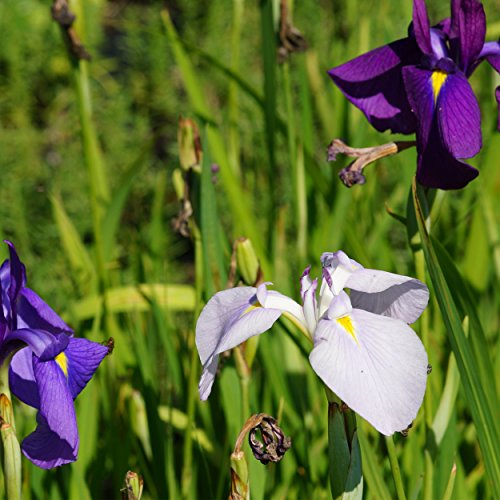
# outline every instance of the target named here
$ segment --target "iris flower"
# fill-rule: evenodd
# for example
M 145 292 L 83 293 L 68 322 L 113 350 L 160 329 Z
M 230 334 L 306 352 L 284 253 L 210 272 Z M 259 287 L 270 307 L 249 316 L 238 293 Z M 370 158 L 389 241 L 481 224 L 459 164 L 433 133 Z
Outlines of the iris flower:
M 413 22 L 410 26 L 408 37 L 378 48 L 330 70 L 328 74 L 348 99 L 363 112 L 370 123 L 379 131 L 390 129 L 394 133 L 415 134 L 418 155 L 417 180 L 424 186 L 445 189 L 457 189 L 463 187 L 478 175 L 478 170 L 459 159 L 474 157 L 482 147 L 480 109 L 468 79 L 482 61 L 486 60 L 500 73 L 500 42 L 485 42 L 486 20 L 482 4 L 479 0 L 451 0 L 451 16 L 430 28 L 424 0 L 413 0 Z M 496 91 L 497 102 L 500 107 L 500 86 Z
M 73 337 L 73 332 L 65 323 L 35 292 L 26 287 L 25 267 L 21 262 L 12 243 L 6 242 L 9 246 L 10 259 L 5 261 L 0 268 L 1 303 L 0 322 L 0 363 L 5 364 L 13 354 L 9 369 L 9 383 L 12 393 L 22 401 L 38 410 L 36 430 L 22 441 L 23 454 L 36 465 L 43 468 L 52 468 L 76 460 L 79 444 L 77 425 L 73 401 L 90 379 L 102 360 L 108 353 L 108 347 L 94 342 Z
M 422 402 L 426 384 L 428 362 L 426 352 L 418 337 L 408 324 L 415 321 L 426 307 L 428 300 L 428 289 L 422 282 L 409 277 L 365 268 L 341 251 L 334 253 L 326 253 L 322 255 L 323 279 L 318 293 L 318 279 L 310 279 L 310 266 L 305 270 L 301 278 L 302 305 L 276 291 L 268 289 L 266 283 L 256 287 L 239 287 L 218 292 L 208 302 L 201 313 L 196 326 L 196 343 L 203 369 L 199 385 L 200 398 L 205 401 L 210 394 L 215 377 L 220 354 L 269 329 L 282 314 L 286 314 L 301 326 L 312 338 L 314 346 L 309 357 L 313 369 L 326 385 L 351 408 L 368 421 L 380 432 L 387 435 L 406 429 L 414 419 Z M 343 289 L 350 288 L 349 296 Z

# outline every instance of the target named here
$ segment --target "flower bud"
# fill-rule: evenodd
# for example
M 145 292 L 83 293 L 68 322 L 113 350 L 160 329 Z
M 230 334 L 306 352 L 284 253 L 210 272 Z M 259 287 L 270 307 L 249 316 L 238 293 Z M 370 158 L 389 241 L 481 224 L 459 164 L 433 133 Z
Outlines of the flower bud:
M 260 265 L 256 254 L 251 242 L 248 238 L 243 238 L 238 239 L 235 243 L 236 257 L 237 268 L 244 282 L 249 285 L 255 285 L 259 277 L 260 271 Z
M 125 484 L 121 491 L 121 496 L 123 500 L 140 500 L 142 495 L 143 487 L 143 478 L 136 473 L 131 471 L 127 471 L 125 478 Z
M 202 151 L 200 138 L 197 126 L 193 120 L 179 117 L 178 136 L 179 158 L 182 169 L 186 171 L 200 166 Z
M 231 454 L 230 460 L 231 468 L 231 488 L 229 498 L 231 500 L 249 500 L 250 498 L 248 467 L 243 451 L 236 451 Z

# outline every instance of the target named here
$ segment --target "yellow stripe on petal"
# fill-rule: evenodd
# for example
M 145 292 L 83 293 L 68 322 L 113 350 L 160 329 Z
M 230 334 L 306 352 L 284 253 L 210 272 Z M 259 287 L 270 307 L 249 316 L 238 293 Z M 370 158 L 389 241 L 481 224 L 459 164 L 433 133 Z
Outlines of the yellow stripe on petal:
M 67 378 L 68 374 L 67 365 L 67 358 L 63 351 L 61 353 L 56 356 L 55 359 L 56 362 L 62 370 L 64 374 Z
M 434 102 L 436 102 L 440 91 L 446 80 L 448 76 L 448 74 L 440 70 L 437 70 L 432 72 L 431 79 L 431 83 L 433 91 L 434 98 Z
M 259 308 L 263 307 L 257 302 L 257 303 L 249 305 L 243 312 L 240 317 L 241 317 L 253 310 Z
M 354 326 L 352 322 L 351 317 L 347 315 L 337 319 L 336 320 L 351 336 L 355 342 L 359 345 L 358 340 L 355 333 Z

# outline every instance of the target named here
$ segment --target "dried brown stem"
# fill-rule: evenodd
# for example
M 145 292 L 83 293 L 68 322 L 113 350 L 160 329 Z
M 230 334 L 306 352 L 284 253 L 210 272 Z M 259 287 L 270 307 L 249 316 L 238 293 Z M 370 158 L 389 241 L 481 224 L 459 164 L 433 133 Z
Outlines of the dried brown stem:
M 416 141 L 396 141 L 378 146 L 365 148 L 354 148 L 349 146 L 340 139 L 337 138 L 332 141 L 328 147 L 328 161 L 335 161 L 337 154 L 343 154 L 357 159 L 339 172 L 339 176 L 342 181 L 347 187 L 351 187 L 355 184 L 363 184 L 367 181 L 361 171 L 367 166 L 375 161 L 385 157 L 391 156 L 416 145 Z

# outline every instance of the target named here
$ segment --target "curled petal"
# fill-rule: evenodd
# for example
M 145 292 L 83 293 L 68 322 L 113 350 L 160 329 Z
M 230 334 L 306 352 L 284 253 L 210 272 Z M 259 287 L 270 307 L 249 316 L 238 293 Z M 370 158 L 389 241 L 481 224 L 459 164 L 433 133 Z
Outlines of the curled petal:
M 318 282 L 317 278 L 311 282 L 311 283 L 308 289 L 305 290 L 303 294 L 303 313 L 305 318 L 305 322 L 309 331 L 310 332 L 314 332 L 317 324 L 318 316 L 318 310 L 316 302 L 316 291 Z
M 315 335 L 315 346 L 310 355 L 310 361 L 313 368 L 326 385 L 344 401 L 348 406 L 369 422 L 381 433 L 389 435 L 407 428 L 415 418 L 422 403 L 426 385 L 428 357 L 421 342 L 411 328 L 402 321 L 356 309 L 353 309 L 350 315 L 335 319 L 321 319 Z
M 413 39 L 407 37 L 371 51 L 328 71 L 329 75 L 349 101 L 361 110 L 372 125 L 379 131 L 391 129 L 393 133 L 413 133 L 416 127 L 414 118 L 408 103 L 401 74 L 402 67 L 409 64 L 418 64 L 422 53 Z
M 349 276 L 346 286 L 352 290 L 350 296 L 353 307 L 377 314 L 399 319 L 407 323 L 413 323 L 419 318 L 428 303 L 429 293 L 427 286 L 416 279 L 409 277 L 372 269 L 360 269 Z
M 64 372 L 56 361 L 41 361 L 33 357 L 33 369 L 39 392 L 40 402 L 40 410 L 37 416 L 37 429 L 22 442 L 22 450 L 26 457 L 39 467 L 47 469 L 57 467 L 66 463 L 76 460 L 78 452 L 79 442 L 76 419 L 72 396 L 70 392 Z
M 45 330 L 41 330 L 28 328 L 22 328 L 8 333 L 6 340 L 0 351 L 0 359 L 4 360 L 6 356 L 21 343 L 28 345 L 36 356 L 43 361 L 52 359 L 65 349 L 69 341 L 69 337 L 64 334 L 54 334 Z
M 360 264 L 354 260 L 349 258 L 343 251 L 339 251 L 332 253 L 322 253 L 321 260 L 324 272 L 328 273 L 325 277 L 331 290 L 337 296 L 346 285 L 346 283 L 353 272 L 358 269 L 363 268 Z

